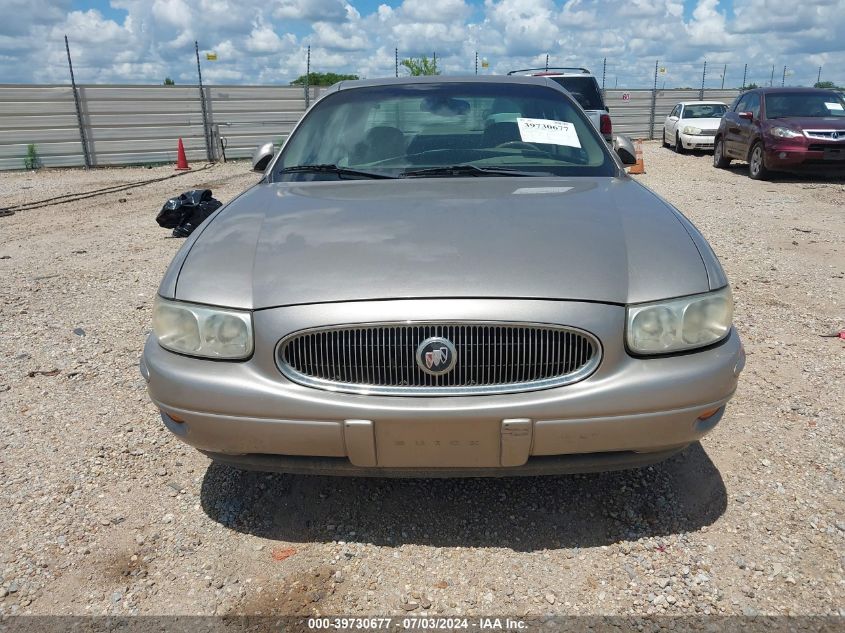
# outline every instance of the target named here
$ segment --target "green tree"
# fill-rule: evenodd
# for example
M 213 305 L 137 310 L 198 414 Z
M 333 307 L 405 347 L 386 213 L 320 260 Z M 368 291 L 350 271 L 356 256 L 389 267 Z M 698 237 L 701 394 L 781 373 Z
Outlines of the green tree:
M 425 55 L 419 58 L 409 58 L 401 61 L 401 65 L 405 67 L 409 72 L 411 76 L 436 75 L 440 74 L 436 67 L 436 62 L 427 58 Z
M 175 85 L 175 81 L 171 78 L 167 76 L 164 80 L 163 85 L 167 86 L 171 86 Z
M 759 87 L 757 84 L 752 82 L 744 87 L 747 90 L 755 89 Z
M 814 84 L 814 88 L 831 89 L 837 89 L 837 86 L 831 81 L 819 81 Z
M 326 73 L 312 72 L 307 74 L 308 85 L 313 86 L 329 86 L 344 80 L 355 80 L 359 79 L 358 75 L 352 74 L 341 74 L 330 72 Z M 306 81 L 306 75 L 304 74 L 292 81 L 290 85 L 297 85 L 295 86 L 305 85 Z

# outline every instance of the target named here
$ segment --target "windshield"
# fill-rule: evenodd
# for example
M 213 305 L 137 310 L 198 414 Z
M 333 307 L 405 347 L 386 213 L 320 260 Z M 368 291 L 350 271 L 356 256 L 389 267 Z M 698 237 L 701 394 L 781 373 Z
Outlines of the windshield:
M 618 169 L 603 141 L 580 109 L 565 95 L 554 89 L 541 85 L 486 83 L 416 83 L 351 88 L 333 93 L 314 105 L 285 145 L 274 170 L 274 178 L 285 180 L 325 180 L 353 177 L 351 170 L 399 177 L 424 169 L 471 165 L 480 168 L 470 175 L 480 174 L 484 170 L 517 170 L 529 175 L 614 176 Z M 297 166 L 323 166 L 319 171 L 293 170 Z M 330 171 L 326 166 L 341 168 Z
M 727 106 L 723 104 L 697 104 L 695 105 L 686 105 L 683 110 L 682 117 L 684 119 L 721 118 L 727 110 Z
M 569 76 L 571 77 L 548 77 L 569 91 L 583 109 L 588 110 L 604 110 L 605 108 L 597 82 L 593 77 Z
M 769 94 L 765 96 L 766 114 L 767 118 L 790 117 L 845 117 L 845 101 L 834 93 L 800 92 L 784 93 Z

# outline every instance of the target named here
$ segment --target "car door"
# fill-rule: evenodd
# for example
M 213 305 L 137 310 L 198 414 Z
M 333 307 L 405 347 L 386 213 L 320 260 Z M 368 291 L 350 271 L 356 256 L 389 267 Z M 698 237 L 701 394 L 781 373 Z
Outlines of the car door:
M 674 143 L 676 125 L 680 117 L 681 108 L 681 104 L 677 104 L 666 118 L 664 122 L 665 140 L 670 143 Z
M 760 118 L 761 112 L 761 98 L 760 94 L 755 92 L 748 95 L 748 99 L 745 105 L 746 111 L 752 112 L 752 120 L 740 119 L 740 128 L 739 137 L 737 142 L 738 158 L 745 159 L 748 157 L 751 147 L 758 138 L 761 124 Z
M 733 109 L 728 111 L 724 116 L 723 131 L 723 153 L 727 156 L 734 158 L 740 158 L 739 142 L 741 131 L 741 124 L 743 120 L 739 116 L 740 112 L 744 112 L 749 99 L 750 93 L 740 96 L 736 102 Z

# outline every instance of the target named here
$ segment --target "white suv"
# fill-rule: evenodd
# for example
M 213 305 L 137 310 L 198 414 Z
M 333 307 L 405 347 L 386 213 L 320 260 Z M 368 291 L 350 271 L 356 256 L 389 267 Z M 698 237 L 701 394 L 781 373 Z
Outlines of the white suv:
M 510 76 L 515 74 L 546 77 L 558 83 L 568 91 L 584 110 L 594 125 L 608 143 L 612 143 L 612 124 L 608 109 L 604 102 L 601 89 L 594 75 L 588 70 L 584 68 L 554 67 L 515 70 L 508 72 Z

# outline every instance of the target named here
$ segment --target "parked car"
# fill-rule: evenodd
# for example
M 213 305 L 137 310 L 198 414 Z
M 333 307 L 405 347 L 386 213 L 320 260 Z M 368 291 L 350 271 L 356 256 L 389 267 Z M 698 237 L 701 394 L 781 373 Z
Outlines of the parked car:
M 525 75 L 543 77 L 547 77 L 565 88 L 585 111 L 592 122 L 608 143 L 612 145 L 613 137 L 612 123 L 608 108 L 605 103 L 602 91 L 595 76 L 586 68 L 571 68 L 551 67 L 549 68 L 536 68 L 511 71 L 508 75 Z
M 166 272 L 153 306 L 153 330 L 144 348 L 140 369 L 168 430 L 217 461 L 244 468 L 303 473 L 420 476 L 514 475 L 609 470 L 658 462 L 705 435 L 720 422 L 744 364 L 744 352 L 732 323 L 731 290 L 722 267 L 705 239 L 681 213 L 626 174 L 623 164 L 635 163 L 633 145 L 621 136 L 614 155 L 569 93 L 549 77 L 430 77 L 342 82 L 327 90 L 295 127 L 283 148 L 274 157 L 272 142 L 256 151 L 253 168 L 263 173 L 261 181 L 216 212 L 189 237 Z
M 725 168 L 735 159 L 748 162 L 749 176 L 754 179 L 766 179 L 772 171 L 831 171 L 845 174 L 845 100 L 835 91 L 809 88 L 765 88 L 747 91 L 739 97 L 723 118 L 716 136 L 713 162 L 716 167 Z
M 727 104 L 715 101 L 690 101 L 677 103 L 664 121 L 662 136 L 663 146 L 667 148 L 673 146 L 676 152 L 683 153 L 687 150 L 712 150 L 714 146 L 714 138 L 722 117 L 727 110 Z

